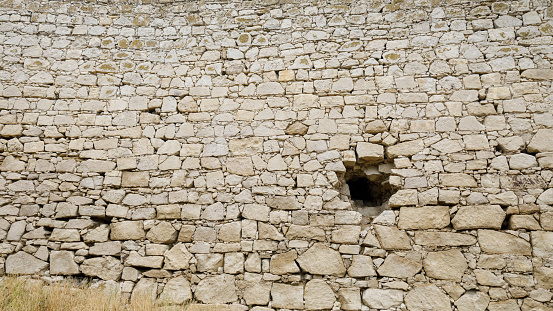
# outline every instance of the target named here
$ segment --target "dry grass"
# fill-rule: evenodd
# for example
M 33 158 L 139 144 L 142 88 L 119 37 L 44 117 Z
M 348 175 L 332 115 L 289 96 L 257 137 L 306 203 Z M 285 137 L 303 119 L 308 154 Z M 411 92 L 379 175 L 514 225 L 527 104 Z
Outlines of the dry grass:
M 21 311 L 63 311 L 67 310 L 112 311 L 126 310 L 139 311 L 161 310 L 166 311 L 171 311 L 184 310 L 191 311 L 195 308 L 188 308 L 188 306 L 166 306 L 160 307 L 150 296 L 135 297 L 129 302 L 118 292 L 108 288 L 96 288 L 85 285 L 79 285 L 69 280 L 49 285 L 39 280 L 25 279 L 13 277 L 2 277 L 0 280 L 0 310 Z

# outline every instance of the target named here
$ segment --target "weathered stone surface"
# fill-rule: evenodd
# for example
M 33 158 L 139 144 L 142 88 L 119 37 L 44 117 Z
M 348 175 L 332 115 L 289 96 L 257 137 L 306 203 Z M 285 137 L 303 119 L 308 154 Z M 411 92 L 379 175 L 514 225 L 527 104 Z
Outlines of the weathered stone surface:
M 509 299 L 509 300 L 493 302 L 490 302 L 488 306 L 488 310 L 491 311 L 520 311 L 520 308 L 515 299 Z
M 538 285 L 542 288 L 551 290 L 552 288 L 553 290 L 553 268 L 545 267 L 535 267 L 533 273 Z
M 400 210 L 398 226 L 399 229 L 411 230 L 420 229 L 440 229 L 448 226 L 450 222 L 449 209 L 447 206 L 428 206 L 424 207 L 402 207 Z
M 159 243 L 166 244 L 173 243 L 177 238 L 178 233 L 170 223 L 166 222 L 161 222 L 155 226 L 151 229 L 150 229 L 146 235 L 147 239 L 154 243 Z
M 450 302 L 448 296 L 439 289 L 436 285 L 430 284 L 418 285 L 405 296 L 405 303 L 409 311 L 441 311 L 452 310 Z
M 428 253 L 426 257 L 423 261 L 424 270 L 428 276 L 437 279 L 452 280 L 460 282 L 463 275 L 468 265 L 466 260 L 460 250 L 456 249 Z
M 532 138 L 527 146 L 528 152 L 534 153 L 541 152 L 553 152 L 553 140 L 550 138 L 553 137 L 553 130 L 549 129 L 539 129 L 536 133 Z
M 359 288 L 341 288 L 338 292 L 338 299 L 341 305 L 341 309 L 351 311 L 357 310 L 361 310 L 362 306 L 361 294 Z
M 201 302 L 208 304 L 229 303 L 237 301 L 238 299 L 235 286 L 235 277 L 228 274 L 219 275 L 207 277 L 199 282 L 194 293 L 194 297 Z
M 304 291 L 305 309 L 310 310 L 316 310 L 331 309 L 333 306 L 336 299 L 333 291 L 329 285 L 325 281 L 317 279 L 314 279 L 306 283 Z
M 80 273 L 78 264 L 75 261 L 73 252 L 67 251 L 52 251 L 50 254 L 50 274 L 55 275 L 74 275 Z
M 342 260 L 340 253 L 320 243 L 316 243 L 305 252 L 298 257 L 297 261 L 301 268 L 311 274 L 323 275 L 344 276 L 346 269 Z
M 302 123 L 300 122 L 295 122 L 291 124 L 286 128 L 285 133 L 289 135 L 298 135 L 302 136 L 306 134 L 308 129 L 308 127 Z
M 379 241 L 383 249 L 390 250 L 411 250 L 411 240 L 404 231 L 402 231 L 394 227 L 384 226 L 378 225 L 374 225 L 374 228 Z
M 136 284 L 133 289 L 131 297 L 131 301 L 141 302 L 145 299 L 149 299 L 154 300 L 157 298 L 157 283 L 155 279 L 146 277 L 142 277 Z
M 553 70 L 549 69 L 527 69 L 522 72 L 521 77 L 529 79 L 538 80 L 548 80 L 553 79 Z
M 401 256 L 395 254 L 391 254 L 387 256 L 384 262 L 377 270 L 378 274 L 382 276 L 394 277 L 399 278 L 406 278 L 411 277 L 418 273 L 422 268 L 422 264 Z
M 553 256 L 553 232 L 541 231 L 532 231 L 531 234 L 532 251 L 534 256 L 543 257 L 549 257 Z
M 485 311 L 489 304 L 490 300 L 489 296 L 484 293 L 475 291 L 469 291 L 464 294 L 459 299 L 455 301 L 455 305 L 459 311 Z
M 394 289 L 371 289 L 371 288 L 364 291 L 362 296 L 363 302 L 371 308 L 378 309 L 389 309 L 401 305 L 403 302 L 403 291 Z
M 159 298 L 162 302 L 170 304 L 183 304 L 187 301 L 192 300 L 192 294 L 190 284 L 188 280 L 183 276 L 179 276 L 169 280 L 165 285 L 162 293 Z
M 384 160 L 384 147 L 381 145 L 363 142 L 359 142 L 357 145 L 356 150 L 359 161 L 374 162 L 379 162 Z
M 243 295 L 244 299 L 248 305 L 265 305 L 269 303 L 270 299 L 270 294 L 272 286 L 272 283 L 266 282 L 250 282 L 245 289 Z
M 399 190 L 389 198 L 389 206 L 392 207 L 397 207 L 413 205 L 417 205 L 418 203 L 418 195 L 416 190 L 412 189 L 401 189 L 403 190 Z
M 358 255 L 354 255 L 352 258 L 352 262 L 347 271 L 350 277 L 360 277 L 375 276 L 376 273 L 373 262 L 370 256 Z
M 103 257 L 98 257 L 87 259 L 80 265 L 81 272 L 86 275 L 100 278 L 104 280 L 112 280 L 117 281 L 120 277 L 123 270 L 123 266 L 119 260 L 113 257 L 109 256 Z
M 22 275 L 34 274 L 40 272 L 48 267 L 48 262 L 43 261 L 23 251 L 20 251 L 16 253 L 8 256 L 5 262 L 5 271 L 7 274 Z
M 476 237 L 467 234 L 447 232 L 434 232 L 416 231 L 414 240 L 415 244 L 429 246 L 455 246 L 474 245 L 476 242 Z
M 143 221 L 121 221 L 123 222 L 113 223 L 110 226 L 110 238 L 113 240 L 140 240 L 145 238 L 145 232 L 143 226 Z
M 520 238 L 510 234 L 491 230 L 478 230 L 478 242 L 483 251 L 488 253 L 499 254 L 508 254 L 531 255 L 532 251 L 530 243 Z
M 235 174 L 243 176 L 250 176 L 254 175 L 254 170 L 253 163 L 249 157 L 234 157 L 236 158 L 231 158 L 227 159 L 226 166 L 229 173 Z
M 125 262 L 127 265 L 140 267 L 155 268 L 161 268 L 163 263 L 164 257 L 162 256 L 141 256 L 138 252 L 134 251 L 131 251 L 128 257 Z
M 302 285 L 290 285 L 279 283 L 274 283 L 272 287 L 271 292 L 272 304 L 273 308 L 300 309 L 304 309 L 304 289 Z
M 295 261 L 297 258 L 297 252 L 294 250 L 293 250 L 280 254 L 272 255 L 270 263 L 270 272 L 273 274 L 279 275 L 291 273 L 298 273 L 300 270 Z
M 422 140 L 412 140 L 414 141 L 403 142 L 386 148 L 386 154 L 388 158 L 395 158 L 400 156 L 404 156 L 408 157 L 416 154 L 423 150 L 424 144 Z
M 181 270 L 189 268 L 189 263 L 190 259 L 194 256 L 189 252 L 183 242 L 176 244 L 169 250 L 164 253 L 165 258 L 164 261 L 164 269 L 173 270 Z
M 500 229 L 506 214 L 499 205 L 481 205 L 477 206 L 468 206 L 460 207 L 451 222 L 453 226 L 456 230 L 477 229 L 483 228 L 496 229 Z

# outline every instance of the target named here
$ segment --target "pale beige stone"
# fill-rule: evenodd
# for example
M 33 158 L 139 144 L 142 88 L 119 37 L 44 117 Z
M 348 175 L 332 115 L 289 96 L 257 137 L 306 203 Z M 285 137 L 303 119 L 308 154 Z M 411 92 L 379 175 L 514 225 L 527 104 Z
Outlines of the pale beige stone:
M 404 231 L 402 231 L 395 227 L 384 226 L 380 225 L 374 225 L 375 232 L 381 245 L 383 249 L 390 250 L 411 250 L 411 240 Z
M 43 261 L 23 251 L 18 252 L 8 256 L 5 262 L 5 271 L 7 274 L 20 275 L 35 274 L 46 269 L 48 266 L 48 262 Z
M 534 153 L 543 152 L 553 152 L 553 139 L 551 139 L 553 136 L 553 130 L 549 129 L 539 129 L 536 133 L 532 138 L 527 146 L 528 152 Z
M 482 229 L 486 228 L 493 229 L 500 229 L 505 218 L 506 214 L 499 205 L 479 205 L 475 206 L 466 206 L 460 207 L 451 222 L 453 226 L 456 230 L 477 229 Z
M 553 256 L 553 232 L 541 231 L 532 231 L 531 234 L 531 240 L 533 252 L 533 256 L 544 257 L 549 257 Z
M 250 282 L 244 290 L 243 296 L 246 304 L 251 305 L 267 305 L 270 300 L 270 296 L 272 285 L 272 283 L 266 282 Z
M 369 288 L 363 292 L 363 297 L 362 295 L 363 302 L 371 308 L 378 309 L 388 309 L 399 306 L 403 303 L 403 291 L 395 289 L 383 289 Z
M 192 299 L 192 295 L 190 283 L 184 276 L 179 276 L 169 280 L 165 285 L 163 291 L 160 295 L 159 300 L 164 303 L 171 304 L 177 304 L 181 305 L 188 301 Z
M 356 152 L 359 160 L 366 162 L 379 162 L 384 160 L 384 147 L 381 145 L 365 142 L 359 142 L 356 148 Z
M 427 276 L 437 279 L 450 280 L 460 282 L 463 275 L 468 265 L 466 260 L 460 250 L 456 249 L 428 253 L 426 257 L 423 261 L 423 265 Z
M 274 308 L 297 309 L 304 309 L 304 290 L 303 285 L 290 285 L 279 283 L 274 283 L 271 290 L 272 305 Z
M 55 275 L 74 275 L 80 273 L 78 264 L 75 261 L 73 252 L 69 251 L 52 251 L 50 254 L 50 274 Z
M 169 222 L 161 222 L 150 229 L 146 235 L 146 238 L 150 241 L 154 243 L 159 243 L 166 244 L 173 243 L 177 238 L 178 232 L 174 228 Z
M 184 243 L 179 243 L 174 245 L 171 249 L 164 253 L 164 269 L 171 270 L 183 270 L 189 268 L 189 262 L 194 256 L 189 252 Z
M 121 221 L 123 222 L 112 223 L 110 226 L 110 238 L 113 240 L 141 240 L 145 238 L 145 233 L 142 221 Z
M 417 231 L 414 238 L 415 244 L 423 245 L 428 246 L 457 246 L 474 245 L 476 242 L 476 237 L 467 234 L 447 232 L 435 232 Z
M 422 264 L 420 263 L 404 257 L 402 257 L 393 253 L 387 257 L 384 262 L 377 270 L 378 274 L 381 276 L 385 276 L 397 278 L 403 278 L 403 279 L 411 277 L 420 272 L 422 268 Z
M 361 295 L 359 288 L 341 288 L 338 292 L 338 301 L 340 302 L 342 310 L 354 311 L 361 310 L 362 306 Z
M 376 273 L 373 262 L 370 256 L 358 255 L 353 255 L 352 262 L 347 271 L 350 277 L 359 277 L 376 276 Z
M 333 291 L 329 285 L 325 281 L 318 279 L 313 279 L 306 283 L 304 291 L 305 309 L 310 310 L 324 310 L 332 308 L 336 300 L 335 295 Z
M 316 243 L 305 252 L 298 257 L 297 261 L 302 269 L 312 274 L 325 275 L 342 276 L 345 274 L 346 270 L 340 253 L 320 243 Z
M 227 274 L 218 275 L 207 277 L 199 282 L 194 293 L 194 297 L 201 302 L 209 304 L 226 303 L 236 302 L 238 299 L 235 286 L 235 277 Z
M 88 276 L 98 277 L 104 280 L 112 280 L 117 281 L 120 277 L 124 267 L 119 260 L 113 257 L 109 256 L 102 257 L 98 257 L 87 259 L 80 265 L 80 269 L 82 273 Z
M 422 285 L 418 285 L 405 296 L 405 304 L 409 311 L 443 311 L 452 310 L 450 302 L 448 296 L 439 289 L 436 285 L 430 284 L 426 284 Z
M 495 254 L 508 254 L 531 255 L 532 249 L 529 242 L 522 239 L 511 234 L 490 230 L 486 230 L 482 229 L 478 231 L 478 242 L 481 248 L 485 252 Z
M 404 156 L 408 157 L 414 155 L 418 153 L 424 149 L 424 144 L 422 140 L 412 140 L 414 141 L 403 142 L 386 148 L 386 154 L 388 158 L 395 158 L 400 156 Z
M 455 305 L 459 311 L 485 311 L 489 304 L 490 300 L 489 296 L 484 293 L 476 291 L 469 291 L 464 294 L 459 299 L 455 301 Z
M 428 206 L 424 207 L 402 207 L 400 210 L 398 226 L 399 229 L 411 230 L 416 229 L 440 229 L 448 226 L 450 222 L 449 209 L 447 206 Z

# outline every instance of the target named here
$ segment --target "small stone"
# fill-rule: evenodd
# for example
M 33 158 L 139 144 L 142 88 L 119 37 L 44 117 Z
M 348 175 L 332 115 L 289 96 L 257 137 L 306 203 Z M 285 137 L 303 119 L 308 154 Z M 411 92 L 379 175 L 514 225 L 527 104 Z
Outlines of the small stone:
M 351 264 L 347 271 L 350 277 L 359 277 L 376 276 L 376 273 L 373 262 L 370 256 L 358 255 L 353 255 Z
M 298 135 L 302 136 L 306 134 L 308 129 L 308 127 L 302 123 L 300 122 L 295 122 L 291 124 L 286 128 L 285 133 L 288 135 Z
M 295 261 L 297 258 L 297 252 L 294 250 L 292 250 L 281 254 L 272 255 L 270 263 L 270 273 L 278 275 L 296 273 L 301 272 Z
M 141 240 L 145 238 L 145 232 L 143 226 L 143 221 L 121 221 L 123 222 L 112 223 L 110 226 L 110 238 L 113 240 Z
M 553 139 L 551 139 L 553 136 L 553 130 L 549 129 L 539 129 L 535 135 L 532 138 L 527 146 L 528 152 L 532 153 L 549 152 L 553 152 Z M 553 72 L 553 70 L 550 71 Z
M 189 265 L 189 261 L 193 258 L 193 255 L 189 252 L 184 243 L 178 243 L 169 250 L 163 255 L 165 256 L 164 263 L 164 269 L 171 270 L 181 270 L 188 269 Z
M 416 140 L 405 142 L 399 143 L 395 145 L 387 147 L 386 152 L 388 158 L 395 158 L 400 156 L 404 156 L 408 157 L 414 155 L 418 153 L 424 149 L 424 145 L 423 141 L 419 139 L 420 140 Z
M 222 274 L 214 276 L 207 277 L 199 282 L 194 294 L 195 298 L 201 302 L 207 304 L 218 304 L 229 303 L 237 301 L 238 297 L 236 293 L 235 282 L 235 277 L 228 274 Z
M 408 293 L 405 297 L 405 303 L 409 311 L 451 311 L 451 305 L 448 296 L 439 289 L 436 285 L 430 284 L 424 284 L 416 287 Z

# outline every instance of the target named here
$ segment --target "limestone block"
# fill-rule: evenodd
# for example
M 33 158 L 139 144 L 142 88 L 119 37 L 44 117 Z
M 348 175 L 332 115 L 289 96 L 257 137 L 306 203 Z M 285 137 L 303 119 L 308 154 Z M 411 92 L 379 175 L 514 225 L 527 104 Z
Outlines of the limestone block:
M 272 304 L 272 308 L 298 309 L 304 309 L 304 290 L 303 285 L 290 285 L 279 283 L 274 283 L 271 290 Z
M 516 170 L 520 170 L 538 166 L 538 164 L 535 157 L 531 155 L 527 154 L 515 154 L 510 157 L 509 161 L 509 165 L 511 169 Z
M 75 261 L 73 252 L 69 251 L 52 251 L 50 254 L 50 275 L 73 275 L 80 274 L 79 267 Z
M 384 263 L 376 270 L 380 276 L 385 276 L 405 279 L 411 277 L 420 272 L 422 268 L 422 264 L 401 256 L 392 253 L 386 257 Z
M 506 283 L 505 282 L 502 277 L 503 276 L 498 276 L 496 275 L 492 272 L 488 270 L 479 269 L 475 269 L 474 272 L 478 284 L 486 286 L 502 286 Z
M 437 279 L 460 281 L 468 265 L 466 260 L 462 253 L 457 249 L 453 249 L 446 251 L 432 252 L 428 253 L 427 257 L 423 260 L 423 265 L 427 276 Z
M 300 270 L 295 261 L 297 258 L 297 252 L 294 250 L 292 250 L 287 252 L 279 254 L 273 255 L 270 262 L 270 273 L 278 275 L 293 273 L 297 273 L 301 271 Z
M 404 231 L 402 231 L 395 227 L 384 226 L 380 225 L 374 225 L 374 228 L 379 241 L 383 249 L 388 250 L 411 250 L 411 240 Z
M 266 206 L 267 205 L 253 204 L 245 204 L 242 212 L 242 216 L 247 219 L 249 219 L 261 221 L 268 221 L 269 217 L 270 207 Z
M 189 281 L 183 276 L 179 276 L 169 280 L 165 285 L 163 291 L 158 299 L 161 301 L 168 304 L 178 304 L 180 305 L 192 299 L 192 295 L 191 288 Z
M 126 265 L 141 267 L 152 268 L 158 269 L 162 267 L 163 262 L 164 258 L 163 256 L 141 256 L 138 252 L 134 251 L 131 251 L 125 262 Z
M 532 249 L 530 243 L 520 238 L 510 234 L 491 230 L 486 230 L 482 229 L 478 231 L 478 242 L 481 248 L 485 252 L 495 254 L 508 254 L 531 255 Z
M 122 174 L 121 186 L 124 187 L 148 187 L 149 183 L 149 173 L 145 171 L 139 172 L 130 172 L 124 171 Z
M 547 190 L 540 194 L 537 200 L 538 205 L 539 204 L 542 204 L 553 205 L 553 189 L 547 189 Z
M 20 275 L 29 275 L 36 274 L 44 270 L 48 267 L 48 262 L 43 261 L 23 251 L 18 252 L 8 256 L 5 262 L 5 271 L 7 274 Z
M 341 288 L 338 292 L 338 299 L 341 305 L 342 310 L 354 311 L 361 310 L 362 306 L 361 295 L 359 288 Z
M 416 189 L 401 189 L 403 190 L 399 190 L 389 198 L 389 206 L 392 207 L 397 207 L 413 205 L 417 205 L 418 203 L 418 194 Z
M 489 304 L 490 300 L 489 296 L 484 293 L 476 291 L 468 291 L 462 296 L 454 303 L 459 311 L 485 311 Z
M 209 304 L 226 303 L 236 302 L 238 299 L 235 286 L 235 277 L 227 274 L 222 274 L 220 275 L 207 277 L 199 282 L 196 288 L 194 295 L 196 299 L 203 303 Z
M 493 302 L 490 302 L 488 306 L 488 311 L 520 311 L 520 308 L 515 299 L 509 299 L 509 300 Z
M 9 230 L 6 237 L 6 241 L 18 241 L 22 238 L 21 237 L 25 232 L 27 223 L 25 220 L 21 220 L 13 223 L 9 226 Z
M 193 258 L 193 255 L 189 252 L 184 243 L 177 243 L 169 250 L 164 253 L 164 269 L 171 270 L 181 270 L 188 269 L 190 260 Z
M 382 145 L 374 144 L 366 142 L 359 142 L 357 145 L 356 150 L 359 161 L 374 162 L 379 162 L 384 160 L 384 148 Z
M 387 147 L 386 150 L 386 154 L 388 158 L 395 158 L 400 156 L 404 156 L 408 157 L 416 154 L 420 152 L 424 149 L 424 145 L 423 141 L 419 139 L 420 140 L 416 140 L 405 142 L 399 143 L 395 145 Z
M 465 145 L 465 149 L 468 150 L 485 150 L 490 148 L 488 139 L 486 135 L 464 135 L 463 137 L 463 141 Z
M 542 288 L 547 289 L 553 289 L 553 270 L 552 268 L 544 267 L 535 267 L 534 269 L 534 273 L 533 273 L 538 285 Z
M 553 79 L 553 69 L 527 69 L 522 72 L 521 77 L 524 78 L 532 80 L 549 80 Z
M 254 175 L 254 172 L 253 163 L 250 157 L 236 157 L 232 158 L 228 158 L 226 164 L 227 171 L 230 173 L 239 175 L 244 176 L 250 176 Z
M 119 260 L 113 257 L 109 256 L 105 256 L 103 257 L 98 257 L 87 259 L 80 265 L 81 272 L 87 276 L 98 277 L 104 280 L 110 280 L 117 281 L 120 277 L 124 267 Z
M 54 241 L 69 242 L 77 242 L 81 240 L 81 238 L 78 230 L 76 229 L 68 229 L 54 228 L 50 237 L 50 240 Z
M 331 239 L 333 243 L 348 244 L 358 244 L 359 240 L 359 236 L 361 231 L 361 226 L 356 226 L 351 225 L 349 226 L 343 226 L 337 229 L 333 230 L 331 235 Z
M 527 148 L 529 153 L 549 152 L 553 152 L 553 130 L 549 129 L 539 129 L 530 141 Z
M 373 262 L 370 256 L 358 255 L 353 255 L 352 262 L 347 271 L 350 277 L 359 277 L 376 276 L 376 273 Z
M 475 179 L 471 176 L 467 174 L 461 173 L 451 173 L 447 174 L 443 173 L 439 175 L 440 182 L 442 186 L 451 187 L 476 187 L 477 183 Z
M 398 226 L 399 229 L 411 230 L 416 229 L 440 229 L 448 226 L 450 222 L 449 209 L 447 206 L 427 206 L 422 208 L 412 207 L 402 207 L 400 210 Z
M 311 239 L 319 241 L 324 241 L 326 236 L 324 230 L 320 228 L 308 226 L 291 225 L 286 234 L 286 238 L 290 240 L 296 239 L 298 238 Z
M 110 238 L 113 240 L 141 240 L 145 238 L 145 233 L 142 221 L 123 221 L 119 222 L 110 224 Z
M 229 242 L 240 242 L 241 238 L 241 223 L 239 222 L 230 222 L 232 223 L 222 224 L 217 233 L 218 238 L 220 241 Z
M 531 234 L 531 240 L 533 251 L 533 256 L 544 257 L 549 257 L 553 256 L 553 232 L 541 231 L 532 231 Z
M 532 215 L 512 215 L 509 219 L 509 229 L 514 230 L 522 229 L 531 230 L 541 230 L 541 227 L 539 223 L 536 218 Z
M 456 230 L 477 229 L 485 228 L 492 229 L 500 229 L 505 218 L 506 214 L 499 205 L 479 205 L 475 206 L 461 206 L 451 222 L 453 226 Z
M 383 289 L 369 288 L 363 292 L 363 297 L 362 295 L 363 302 L 371 308 L 376 309 L 388 309 L 399 306 L 403 303 L 403 291 L 396 289 Z
M 405 304 L 409 311 L 451 311 L 451 305 L 448 296 L 439 289 L 436 285 L 432 284 L 425 284 L 423 285 L 419 285 L 409 292 L 405 297 Z
M 264 82 L 260 83 L 257 87 L 257 94 L 260 95 L 280 95 L 284 94 L 284 90 L 279 82 Z
M 96 243 L 92 246 L 89 249 L 89 255 L 102 256 L 116 256 L 120 255 L 122 249 L 121 242 L 117 241 L 108 241 L 110 242 Z
M 346 270 L 340 253 L 320 243 L 316 243 L 305 252 L 298 257 L 297 260 L 302 270 L 304 270 L 311 274 L 324 275 L 342 276 L 345 274 Z
M 157 297 L 157 283 L 155 279 L 147 277 L 142 277 L 136 284 L 133 289 L 131 297 L 131 301 L 141 301 L 144 299 L 148 299 L 155 300 Z
M 324 281 L 319 279 L 313 279 L 306 283 L 304 291 L 305 309 L 310 310 L 319 310 L 332 309 L 333 306 L 336 300 L 334 293 L 330 286 Z
M 497 204 L 503 206 L 514 206 L 518 205 L 519 199 L 518 201 L 518 196 L 512 191 L 506 191 L 508 192 L 504 192 L 497 194 L 492 194 L 488 196 L 489 203 L 493 204 Z
M 170 244 L 176 241 L 178 233 L 174 228 L 169 222 L 161 222 L 149 230 L 146 236 L 147 239 L 154 243 Z
M 277 197 L 272 197 L 266 198 L 266 203 L 269 207 L 277 209 L 286 210 L 297 210 L 301 208 L 301 206 L 297 200 L 297 198 L 293 196 L 275 196 Z
M 542 213 L 540 216 L 540 221 L 541 227 L 545 230 L 549 231 L 553 231 L 553 212 L 548 212 L 546 213 Z
M 428 246 L 457 246 L 474 245 L 476 242 L 476 238 L 471 235 L 459 233 L 445 232 L 433 232 L 417 231 L 414 238 L 415 244 L 423 245 Z
M 246 287 L 243 294 L 244 299 L 248 305 L 266 305 L 269 303 L 272 284 L 268 282 L 250 282 Z
M 217 202 L 215 203 L 210 205 L 204 208 L 201 213 L 200 218 L 202 219 L 215 221 L 224 219 L 225 215 L 225 210 L 224 206 L 221 202 Z
M 80 163 L 77 169 L 78 172 L 89 173 L 87 172 L 96 173 L 105 173 L 114 170 L 116 163 L 112 161 L 96 160 L 87 160 Z

